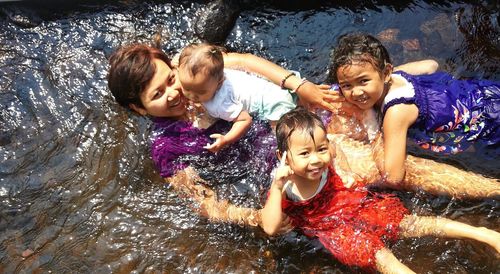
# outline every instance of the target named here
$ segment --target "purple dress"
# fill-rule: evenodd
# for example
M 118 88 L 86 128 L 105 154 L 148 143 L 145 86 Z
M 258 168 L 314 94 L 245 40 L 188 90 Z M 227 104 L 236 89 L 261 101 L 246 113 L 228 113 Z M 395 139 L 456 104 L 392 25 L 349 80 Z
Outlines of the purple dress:
M 392 77 L 402 77 L 408 82 L 407 86 L 391 91 L 384 100 L 382 107 L 383 116 L 389 108 L 397 104 L 415 104 L 418 108 L 419 113 L 416 122 L 410 127 L 409 135 L 420 147 L 437 152 L 450 153 L 454 154 L 467 149 L 473 142 L 480 141 L 488 145 L 495 145 L 500 143 L 500 83 L 486 80 L 458 80 L 443 72 L 437 72 L 433 74 L 416 76 L 399 71 L 394 73 Z
M 265 121 L 254 119 L 251 127 L 245 136 L 235 143 L 216 153 L 212 153 L 202 147 L 214 141 L 209 136 L 214 133 L 224 134 L 230 130 L 232 123 L 220 119 L 207 129 L 200 129 L 193 126 L 191 122 L 175 120 L 167 118 L 153 118 L 154 125 L 152 135 L 151 151 L 153 160 L 162 177 L 169 177 L 188 166 L 193 167 L 210 187 L 215 190 L 218 196 L 222 196 L 236 204 L 250 206 L 259 204 L 261 200 L 254 200 L 262 197 L 270 181 L 270 174 L 276 163 L 274 154 L 276 147 L 275 137 L 269 124 Z M 224 186 L 229 184 L 233 187 Z

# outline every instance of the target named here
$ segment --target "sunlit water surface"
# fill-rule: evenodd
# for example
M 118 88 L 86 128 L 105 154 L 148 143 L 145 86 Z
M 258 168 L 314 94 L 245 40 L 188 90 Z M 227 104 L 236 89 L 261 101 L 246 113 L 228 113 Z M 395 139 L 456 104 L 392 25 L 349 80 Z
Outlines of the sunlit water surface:
M 176 195 L 160 178 L 150 159 L 148 141 L 150 124 L 147 119 L 132 115 L 116 104 L 107 88 L 107 56 L 120 45 L 136 41 L 149 42 L 156 33 L 163 37 L 163 49 L 172 54 L 194 39 L 193 23 L 207 4 L 182 2 L 137 4 L 130 1 L 126 6 L 98 5 L 44 12 L 36 26 L 24 27 L 11 21 L 13 6 L 2 5 L 0 23 L 0 230 L 0 272 L 106 272 L 130 272 L 159 271 L 168 273 L 233 272 L 239 273 L 356 272 L 337 263 L 318 243 L 296 233 L 270 239 L 259 229 L 226 224 L 215 224 L 197 216 L 189 201 Z M 337 37 L 345 32 L 358 30 L 377 34 L 381 32 L 398 34 L 385 41 L 396 64 L 426 58 L 438 59 L 442 68 L 459 77 L 482 77 L 499 80 L 500 36 L 498 4 L 494 1 L 474 4 L 409 1 L 397 6 L 337 7 L 333 4 L 312 9 L 297 7 L 293 10 L 280 7 L 264 7 L 242 11 L 225 45 L 233 50 L 260 55 L 291 69 L 297 70 L 314 82 L 325 81 L 330 50 Z M 397 257 L 418 273 L 499 273 L 499 263 L 492 249 L 475 242 L 429 238 L 400 240 L 392 247 Z M 413 213 L 444 216 L 471 224 L 500 230 L 499 203 L 493 200 L 466 202 L 428 195 L 398 192 Z M 226 167 L 241 181 L 228 185 L 230 199 L 238 203 L 257 206 L 266 184 L 256 172 L 247 172 L 247 167 Z M 500 178 L 499 150 L 489 149 L 470 155 L 437 159 L 496 178 Z M 226 174 L 222 173 L 217 179 L 224 182 Z

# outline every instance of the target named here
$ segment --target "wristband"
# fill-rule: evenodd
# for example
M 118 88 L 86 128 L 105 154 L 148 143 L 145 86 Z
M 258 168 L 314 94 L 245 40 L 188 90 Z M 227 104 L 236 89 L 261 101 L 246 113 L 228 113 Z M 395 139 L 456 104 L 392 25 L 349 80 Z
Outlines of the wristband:
M 302 78 L 301 82 L 299 84 L 294 90 L 290 90 L 290 93 L 296 93 L 301 86 L 307 82 L 309 81 L 305 78 Z
M 280 87 L 282 89 L 284 89 L 285 83 L 288 78 L 296 74 L 293 72 L 291 72 L 291 73 L 284 77 L 281 82 Z

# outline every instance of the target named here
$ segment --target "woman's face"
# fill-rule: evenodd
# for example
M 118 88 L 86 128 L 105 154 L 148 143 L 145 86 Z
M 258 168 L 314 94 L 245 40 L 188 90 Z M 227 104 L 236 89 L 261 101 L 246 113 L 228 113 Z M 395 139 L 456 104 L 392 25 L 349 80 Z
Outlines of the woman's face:
M 138 107 L 132 104 L 131 108 L 142 115 L 148 114 L 157 117 L 180 117 L 186 113 L 186 107 L 187 99 L 182 95 L 181 86 L 177 76 L 177 71 L 172 69 L 163 61 L 159 59 L 154 59 L 156 71 L 152 79 L 140 96 L 143 107 Z

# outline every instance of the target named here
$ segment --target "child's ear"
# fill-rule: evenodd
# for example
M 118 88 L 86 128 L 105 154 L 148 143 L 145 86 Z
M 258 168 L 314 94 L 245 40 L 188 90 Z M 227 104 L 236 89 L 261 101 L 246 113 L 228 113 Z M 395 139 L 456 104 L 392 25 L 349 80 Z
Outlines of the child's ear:
M 275 153 L 276 153 L 276 156 L 278 160 L 280 160 L 282 156 L 282 153 L 277 149 Z
M 145 116 L 147 113 L 147 111 L 143 108 L 136 105 L 137 104 L 130 103 L 128 107 L 137 113 L 142 116 Z
M 389 64 L 386 64 L 383 71 L 384 77 L 384 82 L 389 82 L 391 78 L 391 75 L 393 71 L 393 67 L 392 64 L 388 63 Z

